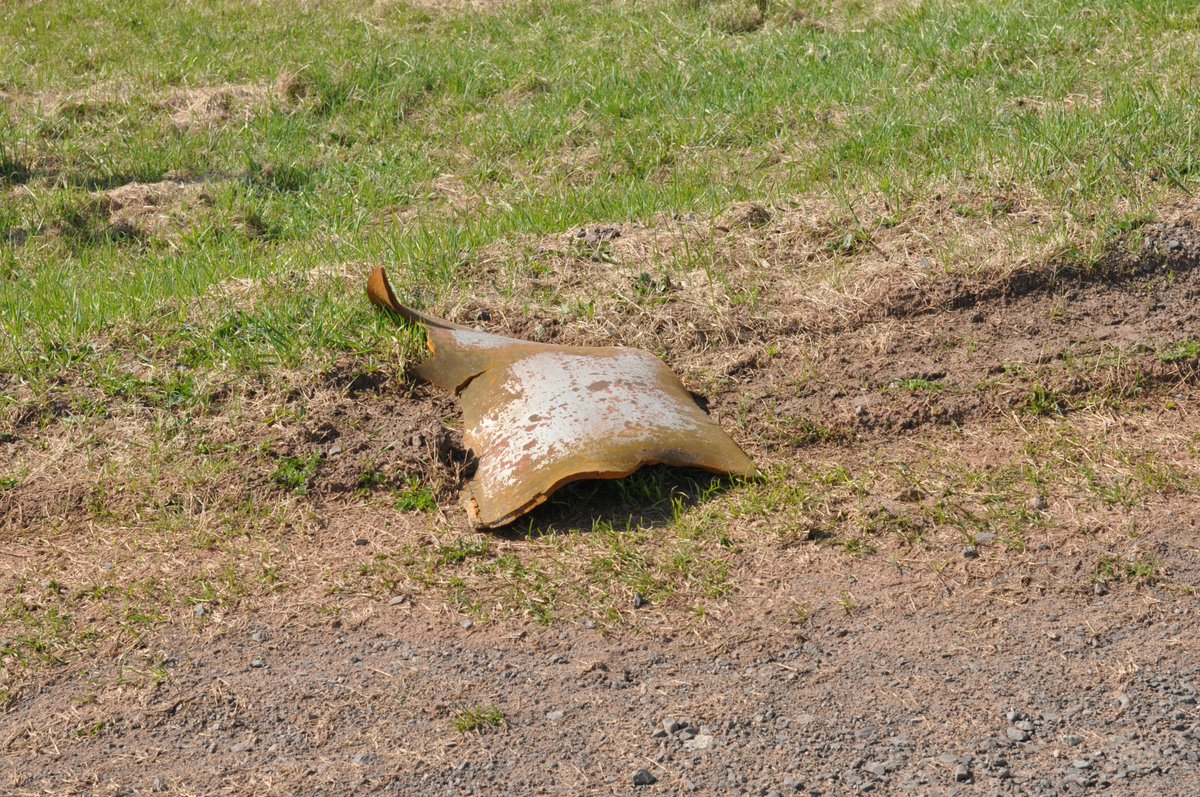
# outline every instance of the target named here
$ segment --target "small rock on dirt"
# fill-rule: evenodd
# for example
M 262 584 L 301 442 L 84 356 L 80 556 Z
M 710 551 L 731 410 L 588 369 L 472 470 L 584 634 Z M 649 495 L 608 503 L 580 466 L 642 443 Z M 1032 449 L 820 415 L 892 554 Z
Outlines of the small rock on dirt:
M 685 740 L 683 744 L 684 749 L 701 751 L 711 749 L 715 744 L 715 736 L 705 734 L 701 734 L 689 739 Z
M 657 779 L 650 771 L 643 769 L 639 769 L 632 775 L 632 783 L 636 786 L 645 786 L 657 783 Z
M 1022 742 L 1029 740 L 1029 734 L 1025 731 L 1016 727 L 1011 727 L 1007 729 L 1006 734 L 1007 738 L 1013 741 Z

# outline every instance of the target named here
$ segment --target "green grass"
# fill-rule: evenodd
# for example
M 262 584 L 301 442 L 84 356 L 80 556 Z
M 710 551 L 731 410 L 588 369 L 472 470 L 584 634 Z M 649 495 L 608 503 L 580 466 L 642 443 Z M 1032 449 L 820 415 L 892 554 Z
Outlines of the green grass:
M 905 391 L 913 393 L 938 393 L 945 389 L 945 384 L 939 381 L 920 378 L 910 378 L 898 382 L 897 387 Z
M 398 511 L 413 512 L 433 512 L 437 507 L 437 500 L 431 488 L 421 483 L 420 478 L 412 474 L 404 477 L 402 486 L 393 491 L 394 499 L 393 505 Z
M 501 710 L 493 705 L 480 705 L 465 708 L 455 713 L 452 722 L 452 727 L 460 733 L 479 733 L 504 728 L 505 718 Z
M 1200 341 L 1194 340 L 1189 340 L 1165 348 L 1159 352 L 1158 356 L 1161 361 L 1167 363 L 1179 363 L 1200 358 Z
M 302 457 L 285 457 L 280 460 L 280 465 L 271 473 L 271 480 L 280 487 L 302 496 L 306 494 L 313 479 L 321 465 L 322 457 L 321 453 L 313 453 Z
M 17 98 L 0 109 L 0 267 L 7 276 L 0 283 L 0 368 L 24 375 L 50 374 L 102 356 L 92 344 L 101 337 L 149 356 L 182 351 L 190 364 L 270 366 L 335 351 L 373 351 L 390 332 L 341 289 L 314 296 L 302 281 L 283 279 L 264 303 L 247 313 L 199 311 L 193 300 L 216 283 L 233 278 L 263 279 L 348 261 L 389 264 L 401 283 L 435 298 L 454 281 L 473 251 L 499 238 L 559 231 L 592 221 L 646 219 L 657 212 L 713 212 L 741 199 L 777 200 L 813 192 L 847 199 L 870 191 L 899 209 L 967 180 L 984 195 L 1012 194 L 1105 224 L 1123 203 L 1140 209 L 1169 189 L 1194 190 L 1197 180 L 1197 11 L 1184 0 L 1091 3 L 1085 15 L 1073 2 L 957 2 L 904 5 L 878 16 L 869 5 L 830 2 L 696 3 L 674 0 L 609 7 L 568 1 L 506 5 L 503 13 L 431 13 L 363 2 L 279 3 L 271 14 L 228 2 L 180 6 L 156 0 L 134 0 L 115 14 L 103 3 L 17 2 L 0 23 L 0 89 Z M 168 177 L 208 181 L 207 208 L 170 244 L 112 226 L 93 190 Z M 284 78 L 291 88 L 231 124 L 177 131 L 168 100 L 183 88 L 229 84 L 274 87 Z M 418 223 L 390 221 L 407 210 Z
M 1157 578 L 1159 569 L 1155 561 L 1140 559 L 1122 559 L 1107 555 L 1099 558 L 1093 568 L 1094 580 L 1098 583 L 1123 582 L 1135 585 L 1152 584 Z

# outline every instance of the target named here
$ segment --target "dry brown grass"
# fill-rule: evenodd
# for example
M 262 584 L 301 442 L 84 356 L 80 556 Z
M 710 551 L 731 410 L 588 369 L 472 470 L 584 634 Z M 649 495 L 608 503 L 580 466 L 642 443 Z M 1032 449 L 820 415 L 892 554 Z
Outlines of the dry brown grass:
M 191 227 L 204 217 L 204 207 L 212 201 L 206 182 L 198 180 L 165 180 L 153 183 L 129 183 L 99 194 L 102 210 L 107 213 L 109 224 L 116 228 L 135 230 L 142 236 L 164 239 L 176 238 L 181 230 Z

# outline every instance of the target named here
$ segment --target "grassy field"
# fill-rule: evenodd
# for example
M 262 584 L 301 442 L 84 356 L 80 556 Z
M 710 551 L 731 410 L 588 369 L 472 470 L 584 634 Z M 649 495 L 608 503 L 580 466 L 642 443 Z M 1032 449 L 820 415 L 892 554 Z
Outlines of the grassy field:
M 1197 439 L 1187 422 L 1200 329 L 1148 327 L 1140 338 L 1111 341 L 1057 357 L 1051 370 L 1035 351 L 998 350 L 993 368 L 956 381 L 936 352 L 967 352 L 966 333 L 936 350 L 932 366 L 896 371 L 880 383 L 847 364 L 838 395 L 789 403 L 826 377 L 839 352 L 889 356 L 882 328 L 855 338 L 853 318 L 907 285 L 936 296 L 945 287 L 979 287 L 980 295 L 1023 274 L 1115 279 L 1144 265 L 1135 254 L 1152 250 L 1172 264 L 1173 238 L 1146 240 L 1145 231 L 1195 194 L 1200 183 L 1200 10 L 1184 0 L 881 2 L 17 2 L 0 19 L 0 694 L 11 696 L 45 672 L 142 650 L 141 640 L 283 609 L 335 616 L 357 604 L 407 594 L 482 620 L 580 618 L 607 628 L 637 628 L 641 604 L 688 628 L 732 605 L 767 565 L 819 547 L 833 567 L 914 567 L 934 582 L 965 548 L 1021 558 L 1045 535 L 1085 528 L 1103 542 L 1088 553 L 1081 581 L 1132 587 L 1166 577 L 1160 561 L 1137 545 L 1135 509 L 1174 507 L 1200 491 Z M 585 486 L 504 535 L 477 535 L 455 506 L 453 463 L 421 461 L 458 428 L 454 403 L 401 379 L 420 336 L 373 312 L 362 283 L 372 266 L 384 265 L 412 303 L 484 328 L 562 342 L 643 345 L 710 396 L 724 424 L 756 456 L 766 476 L 741 483 L 651 471 L 616 485 Z M 816 409 L 868 392 L 930 424 L 926 437 L 879 425 L 873 433 Z M 794 604 L 795 623 L 817 611 L 853 612 L 861 599 L 851 587 Z M 171 676 L 149 652 L 130 669 L 151 682 Z M 616 225 L 622 237 L 592 242 L 574 230 Z M 389 440 L 421 437 L 408 460 Z

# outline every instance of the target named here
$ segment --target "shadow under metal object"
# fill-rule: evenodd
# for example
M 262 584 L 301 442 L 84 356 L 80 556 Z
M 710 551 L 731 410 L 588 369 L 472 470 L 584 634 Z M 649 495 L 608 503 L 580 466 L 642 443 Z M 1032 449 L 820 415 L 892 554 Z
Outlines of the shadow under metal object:
M 659 358 L 642 350 L 616 347 L 594 348 L 533 343 L 466 328 L 399 304 L 381 267 L 368 278 L 367 291 L 371 302 L 425 328 L 431 356 L 414 369 L 415 376 L 459 395 L 463 409 L 466 445 L 478 458 L 478 470 L 466 486 L 465 503 L 475 525 L 487 528 L 502 526 L 531 511 L 562 485 L 578 480 L 623 478 L 647 464 L 702 468 L 712 472 L 750 477 L 756 472 L 751 460 L 708 414 L 701 409 L 677 377 Z

